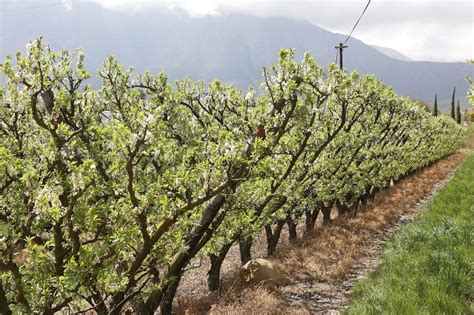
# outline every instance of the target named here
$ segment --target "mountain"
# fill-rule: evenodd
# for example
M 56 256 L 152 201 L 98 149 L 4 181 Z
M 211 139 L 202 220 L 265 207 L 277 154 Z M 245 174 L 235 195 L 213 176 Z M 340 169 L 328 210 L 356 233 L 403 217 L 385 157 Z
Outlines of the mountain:
M 403 61 L 414 61 L 412 60 L 401 53 L 391 48 L 387 47 L 380 46 L 376 45 L 372 45 L 370 46 L 374 48 L 377 50 L 387 56 L 393 59 L 395 59 Z
M 133 65 L 137 71 L 165 71 L 171 79 L 180 79 L 189 74 L 192 80 L 200 79 L 209 80 L 217 78 L 242 88 L 257 84 L 261 79 L 261 68 L 277 61 L 279 48 L 296 48 L 296 58 L 301 59 L 305 51 L 311 50 L 318 63 L 324 66 L 335 61 L 336 51 L 333 46 L 344 40 L 345 35 L 334 33 L 305 21 L 282 18 L 263 18 L 238 14 L 234 14 L 196 18 L 190 17 L 182 12 L 155 9 L 122 11 L 109 10 L 90 2 L 74 2 L 72 9 L 53 7 L 30 10 L 0 12 L 0 58 L 17 50 L 24 50 L 26 43 L 42 34 L 54 49 L 83 47 L 86 55 L 86 61 L 90 69 L 96 69 L 102 64 L 108 54 L 115 54 L 123 65 Z M 457 86 L 457 94 L 464 103 L 468 85 L 463 76 L 473 74 L 473 67 L 463 63 L 410 62 L 393 59 L 353 37 L 344 51 L 345 67 L 374 75 L 395 89 L 399 94 L 421 99 L 431 104 L 436 93 L 439 100 L 449 100 L 453 87 Z M 449 107 L 449 103 L 440 103 L 439 108 L 444 109 Z

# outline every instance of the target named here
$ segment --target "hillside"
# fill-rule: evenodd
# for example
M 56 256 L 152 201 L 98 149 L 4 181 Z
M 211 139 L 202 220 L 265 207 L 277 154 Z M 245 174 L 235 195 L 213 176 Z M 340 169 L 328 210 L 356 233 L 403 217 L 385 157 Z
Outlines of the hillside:
M 298 60 L 306 50 L 311 50 L 319 63 L 325 65 L 335 61 L 335 45 L 343 40 L 346 36 L 333 33 L 307 22 L 281 18 L 261 18 L 238 14 L 200 18 L 191 18 L 183 13 L 149 10 L 128 12 L 108 10 L 91 3 L 74 3 L 73 9 L 69 10 L 61 7 L 54 7 L 28 11 L 2 12 L 1 24 L 0 54 L 2 59 L 9 53 L 24 49 L 26 43 L 40 35 L 44 35 L 47 41 L 58 49 L 64 47 L 70 49 L 84 47 L 88 64 L 91 69 L 99 68 L 108 54 L 116 54 L 122 64 L 132 65 L 138 70 L 166 71 L 172 79 L 178 79 L 188 74 L 194 79 L 210 80 L 217 78 L 244 88 L 251 84 L 257 84 L 261 78 L 260 68 L 276 61 L 279 48 L 296 48 Z M 345 65 L 350 69 L 356 69 L 364 73 L 370 73 L 392 86 L 399 94 L 421 99 L 431 104 L 436 93 L 439 100 L 448 100 L 455 85 L 463 103 L 468 88 L 464 76 L 473 73 L 473 67 L 463 63 L 407 62 L 390 58 L 372 47 L 356 39 L 351 39 L 344 55 Z M 450 102 L 441 102 L 440 110 L 448 108 Z
M 403 61 L 414 61 L 401 53 L 391 48 L 375 45 L 370 45 L 374 48 L 380 52 L 391 58 Z

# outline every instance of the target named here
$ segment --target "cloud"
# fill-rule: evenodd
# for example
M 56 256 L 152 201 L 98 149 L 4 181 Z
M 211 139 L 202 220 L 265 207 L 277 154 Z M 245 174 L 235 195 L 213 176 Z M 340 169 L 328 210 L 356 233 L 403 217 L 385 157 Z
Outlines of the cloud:
M 369 8 L 355 32 L 353 36 L 367 43 L 380 45 L 396 49 L 414 60 L 463 61 L 474 56 L 473 40 L 473 19 L 474 5 L 472 1 L 410 0 L 412 1 L 372 0 Z M 363 0 L 336 0 L 330 1 L 312 0 L 272 0 L 268 1 L 262 0 L 141 0 L 137 1 L 123 0 L 92 0 L 109 9 L 138 11 L 152 6 L 170 10 L 183 10 L 193 17 L 202 17 L 208 15 L 235 13 L 242 13 L 265 17 L 272 16 L 281 16 L 299 19 L 304 19 L 331 31 L 345 34 L 349 33 L 356 20 L 367 2 Z
M 67 10 L 72 10 L 73 6 L 73 4 L 72 0 L 61 0 L 61 1 L 63 5 L 66 9 Z
M 125 11 L 134 10 L 132 11 L 145 9 L 150 6 L 154 6 L 166 8 L 172 0 L 168 1 L 164 0 L 165 1 L 142 0 L 138 1 L 122 0 L 78 0 L 78 2 L 97 2 L 103 7 L 107 9 L 118 10 L 123 10 Z

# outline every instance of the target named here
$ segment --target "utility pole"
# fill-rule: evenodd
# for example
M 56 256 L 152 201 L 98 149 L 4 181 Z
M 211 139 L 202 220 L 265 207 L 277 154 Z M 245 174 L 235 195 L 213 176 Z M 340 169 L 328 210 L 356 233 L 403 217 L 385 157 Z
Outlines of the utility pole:
M 343 49 L 348 47 L 347 45 L 343 45 L 343 43 L 341 43 L 337 46 L 334 47 L 339 50 L 339 63 L 340 69 L 343 69 Z

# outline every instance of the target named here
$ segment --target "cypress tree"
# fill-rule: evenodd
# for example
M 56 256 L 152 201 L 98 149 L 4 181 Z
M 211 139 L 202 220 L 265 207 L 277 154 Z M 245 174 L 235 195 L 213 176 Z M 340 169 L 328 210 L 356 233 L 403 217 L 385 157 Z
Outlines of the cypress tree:
M 435 94 L 434 106 L 433 113 L 434 116 L 438 116 L 438 108 L 437 99 L 437 95 Z
M 455 113 L 455 95 L 456 87 L 454 87 L 454 88 L 451 101 L 451 116 L 453 120 L 456 120 Z
M 456 120 L 458 124 L 461 124 L 461 113 L 460 106 L 460 102 L 459 99 L 457 103 L 456 114 Z

